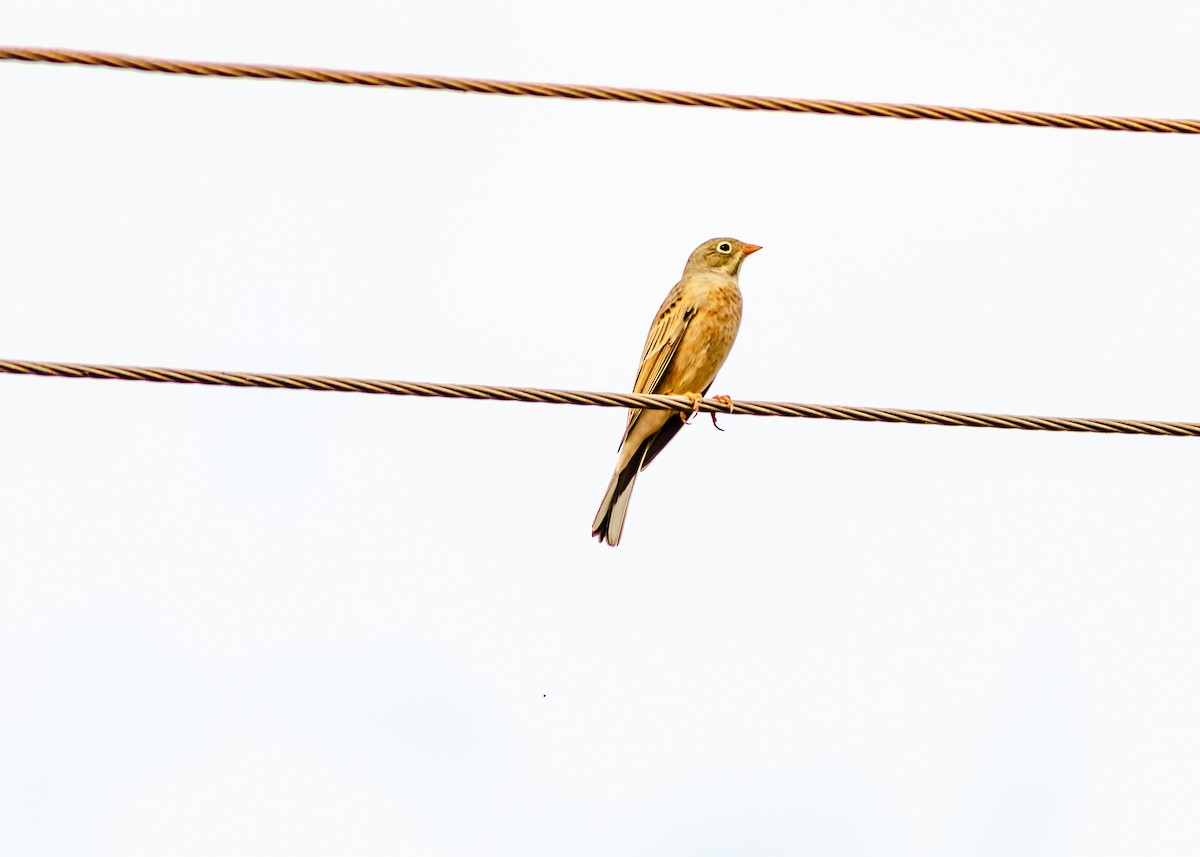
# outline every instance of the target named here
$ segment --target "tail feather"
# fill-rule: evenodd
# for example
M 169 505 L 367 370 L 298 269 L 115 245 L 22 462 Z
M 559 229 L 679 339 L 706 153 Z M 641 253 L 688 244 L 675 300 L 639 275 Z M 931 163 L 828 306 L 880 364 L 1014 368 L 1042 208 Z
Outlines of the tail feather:
M 623 464 L 619 464 L 612 477 L 593 523 L 592 534 L 601 541 L 615 547 L 619 542 L 633 489 L 649 445 L 644 443 L 640 449 Z

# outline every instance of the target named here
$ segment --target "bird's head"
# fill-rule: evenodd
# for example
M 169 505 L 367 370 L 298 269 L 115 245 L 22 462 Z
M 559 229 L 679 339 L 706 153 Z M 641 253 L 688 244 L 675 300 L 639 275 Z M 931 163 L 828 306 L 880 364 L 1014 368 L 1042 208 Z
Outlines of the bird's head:
M 745 258 L 762 247 L 730 238 L 714 238 L 700 245 L 691 255 L 685 268 L 685 273 L 696 273 L 708 271 L 714 271 L 736 276 Z

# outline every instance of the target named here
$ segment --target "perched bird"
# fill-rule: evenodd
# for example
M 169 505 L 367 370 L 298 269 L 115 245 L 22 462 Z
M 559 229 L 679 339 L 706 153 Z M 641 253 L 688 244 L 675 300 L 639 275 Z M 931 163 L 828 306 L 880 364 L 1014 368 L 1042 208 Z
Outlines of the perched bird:
M 739 269 L 746 257 L 762 248 L 730 238 L 714 238 L 700 245 L 689 257 L 681 279 L 667 295 L 650 329 L 632 392 L 685 395 L 693 399 L 696 409 L 731 350 L 741 321 L 742 299 L 738 284 Z M 638 472 L 648 466 L 687 421 L 689 414 L 671 411 L 631 409 L 619 451 L 617 464 L 593 524 L 593 536 L 614 546 L 619 543 L 628 506 Z

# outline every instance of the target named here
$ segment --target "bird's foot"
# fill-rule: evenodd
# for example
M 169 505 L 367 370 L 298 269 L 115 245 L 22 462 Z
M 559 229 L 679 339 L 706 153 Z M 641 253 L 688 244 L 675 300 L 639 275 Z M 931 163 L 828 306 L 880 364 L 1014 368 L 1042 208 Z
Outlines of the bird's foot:
M 711 397 L 716 401 L 719 401 L 725 404 L 729 409 L 730 413 L 733 413 L 733 403 L 731 398 L 725 394 Z M 721 431 L 725 431 L 718 425 L 716 412 L 711 412 L 710 415 L 714 427 Z
M 699 412 L 701 402 L 703 398 L 702 394 L 694 392 L 684 392 L 676 394 L 672 392 L 668 395 L 680 395 L 688 398 L 692 405 L 691 411 L 682 411 L 678 412 L 681 419 L 685 425 L 689 423 L 691 418 Z

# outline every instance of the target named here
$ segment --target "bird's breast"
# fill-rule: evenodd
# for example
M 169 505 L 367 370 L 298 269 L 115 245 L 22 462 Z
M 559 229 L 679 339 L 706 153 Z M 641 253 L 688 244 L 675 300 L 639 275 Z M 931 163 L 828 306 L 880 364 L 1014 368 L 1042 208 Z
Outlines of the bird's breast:
M 683 392 L 701 392 L 711 384 L 730 352 L 739 329 L 742 311 L 742 298 L 735 282 L 703 283 L 703 289 L 696 297 L 696 310 L 684 335 L 674 361 L 672 378 L 660 388 Z

